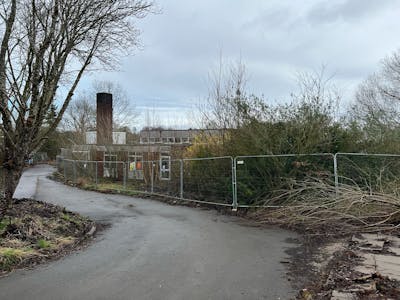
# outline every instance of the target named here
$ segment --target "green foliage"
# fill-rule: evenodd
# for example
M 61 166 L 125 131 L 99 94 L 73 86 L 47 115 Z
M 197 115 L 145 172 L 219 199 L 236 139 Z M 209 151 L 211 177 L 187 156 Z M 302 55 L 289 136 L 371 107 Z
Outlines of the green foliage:
M 4 247 L 0 247 L 0 270 L 7 270 L 9 271 L 13 265 L 17 264 L 25 258 L 33 253 L 32 249 L 28 248 L 18 249 Z
M 15 264 L 20 260 L 20 256 L 16 253 L 14 249 L 4 249 L 6 250 L 2 251 L 0 259 L 0 265 L 1 269 L 8 269 L 12 266 L 11 265 Z
M 244 93 L 225 97 L 221 103 L 223 107 L 221 119 L 213 124 L 232 124 L 231 128 L 224 128 L 222 136 L 196 140 L 186 153 L 187 157 L 237 156 L 250 155 L 355 152 L 375 151 L 389 145 L 396 135 L 400 135 L 400 129 L 396 132 L 391 128 L 383 131 L 381 126 L 377 127 L 372 123 L 361 123 L 349 117 L 338 119 L 336 105 L 338 98 L 337 93 L 329 87 L 322 77 L 315 77 L 304 75 L 301 79 L 299 93 L 292 95 L 292 102 L 282 105 L 270 106 L 261 98 L 252 95 L 247 97 Z M 242 165 L 237 165 L 237 181 L 238 199 L 244 204 L 254 204 L 273 195 L 277 191 L 291 190 L 293 180 L 305 180 L 312 177 L 332 182 L 333 176 L 333 161 L 332 156 L 298 156 L 296 157 L 245 159 Z M 218 190 L 213 184 L 218 183 L 221 189 L 225 189 L 226 184 L 216 180 L 212 182 L 201 182 L 201 176 L 195 176 L 204 188 L 210 190 Z M 204 167 L 199 164 L 193 163 L 190 169 L 191 175 L 203 172 Z M 386 138 L 374 138 L 377 134 L 372 128 L 380 129 L 381 137 Z M 396 150 L 394 144 L 386 148 Z M 217 105 L 213 108 L 217 111 L 221 108 Z M 228 114 L 228 121 L 224 120 Z M 185 189 L 190 187 L 185 184 Z M 191 189 L 196 190 L 194 185 Z
M 68 133 L 56 131 L 53 131 L 47 138 L 39 150 L 39 152 L 43 152 L 47 153 L 48 157 L 51 159 L 55 159 L 57 154 L 59 154 L 60 150 L 60 148 L 69 146 L 70 145 L 68 137 Z
M 184 170 L 184 185 L 185 197 L 201 200 L 228 203 L 232 203 L 232 175 L 231 166 L 232 162 L 230 158 L 222 158 L 224 159 L 210 160 L 201 160 L 185 161 Z
M 43 239 L 39 239 L 37 242 L 37 247 L 41 249 L 43 249 L 50 248 L 51 244 L 51 243 Z
M 316 178 L 329 181 L 333 179 L 332 175 L 333 161 L 332 156 L 316 155 L 318 156 L 294 156 L 272 157 L 260 157 L 240 158 L 240 164 L 236 165 L 238 199 L 240 204 L 256 204 L 264 200 L 285 192 L 292 189 L 294 181 L 305 181 L 311 178 Z
M 240 112 L 238 124 L 241 124 L 237 128 L 229 130 L 229 134 L 225 134 L 223 141 L 218 142 L 210 138 L 205 142 L 196 141 L 186 154 L 191 157 L 201 157 L 227 155 L 277 154 L 294 153 L 330 153 L 356 151 L 360 151 L 362 132 L 355 124 L 347 124 L 343 121 L 337 123 L 332 116 L 331 108 L 323 102 L 314 103 L 300 102 L 292 102 L 291 104 L 268 107 L 258 98 L 243 98 L 235 100 L 234 104 L 240 106 L 235 109 Z
M 71 222 L 72 219 L 70 215 L 66 213 L 62 213 L 62 214 L 61 218 L 66 221 Z
M 9 222 L 8 221 L 3 219 L 4 220 L 0 220 L 0 233 L 6 228 Z

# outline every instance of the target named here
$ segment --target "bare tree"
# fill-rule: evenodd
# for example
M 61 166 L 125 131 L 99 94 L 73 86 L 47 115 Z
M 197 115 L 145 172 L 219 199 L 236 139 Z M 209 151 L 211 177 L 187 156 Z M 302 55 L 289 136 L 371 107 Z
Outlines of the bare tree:
M 144 120 L 145 124 L 143 128 L 143 130 L 159 129 L 162 128 L 161 123 L 160 117 L 157 113 L 154 106 L 150 109 L 149 107 L 145 112 L 145 118 Z
M 199 140 L 211 138 L 219 144 L 223 150 L 232 130 L 240 126 L 242 119 L 242 108 L 247 105 L 247 99 L 245 89 L 247 78 L 245 65 L 239 60 L 234 63 L 225 63 L 220 55 L 219 63 L 209 74 L 208 80 L 209 82 L 209 91 L 208 96 L 205 102 L 198 105 L 201 127 L 211 129 L 218 129 L 217 136 L 215 131 L 208 131 L 204 136 L 198 137 Z
M 5 202 L 9 207 L 12 203 L 12 197 L 22 172 L 25 159 L 42 144 L 46 138 L 58 125 L 66 109 L 83 74 L 89 70 L 89 66 L 98 63 L 107 67 L 113 67 L 120 55 L 137 45 L 139 32 L 134 24 L 135 19 L 145 17 L 153 7 L 152 2 L 139 0 L 0 0 L 0 27 L 1 37 L 0 60 L 0 110 L 2 121 L 0 125 L 4 138 Z M 54 103 L 58 105 L 56 115 L 50 123 L 46 124 L 45 119 Z M 59 93 L 59 85 L 64 85 L 67 93 Z
M 62 128 L 66 131 L 70 131 L 73 133 L 72 138 L 73 138 L 72 142 L 75 144 L 85 144 L 86 135 L 85 137 L 87 131 L 95 127 L 96 121 L 96 110 L 93 98 L 88 93 L 84 92 L 79 94 L 76 98 L 72 100 L 66 111 L 62 120 Z
M 364 138 L 372 151 L 387 152 L 399 152 L 400 107 L 400 50 L 398 50 L 383 60 L 380 69 L 365 80 L 359 86 L 356 95 L 356 100 L 351 113 L 352 119 L 358 123 L 364 134 Z
M 286 146 L 290 153 L 308 153 L 321 151 L 321 148 L 328 153 L 335 141 L 331 135 L 332 127 L 338 119 L 338 109 L 341 98 L 341 96 L 333 80 L 333 75 L 327 75 L 325 65 L 318 70 L 314 71 L 301 72 L 297 73 L 297 82 L 298 88 L 296 92 L 291 94 L 292 102 L 288 105 L 279 105 L 274 123 L 281 122 L 286 125 L 282 128 L 285 136 L 290 136 L 290 142 Z
M 400 50 L 383 60 L 380 70 L 368 77 L 365 81 L 360 84 L 356 94 L 356 104 L 353 112 L 355 116 L 365 122 L 375 122 L 375 123 L 391 127 L 400 125 Z
M 202 125 L 211 128 L 216 128 L 224 130 L 237 127 L 239 118 L 238 119 L 237 102 L 246 97 L 245 96 L 245 87 L 247 78 L 245 65 L 240 60 L 235 63 L 226 64 L 225 65 L 221 57 L 218 66 L 209 73 L 209 94 L 205 105 L 200 106 L 199 108 L 202 120 L 201 119 Z

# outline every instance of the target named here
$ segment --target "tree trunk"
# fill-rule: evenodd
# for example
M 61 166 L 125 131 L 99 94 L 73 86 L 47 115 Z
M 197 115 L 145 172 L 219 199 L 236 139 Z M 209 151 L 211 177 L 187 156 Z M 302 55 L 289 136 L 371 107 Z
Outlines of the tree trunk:
M 8 209 L 12 208 L 13 200 L 13 196 L 17 186 L 20 178 L 22 174 L 22 169 L 6 169 L 5 167 L 4 172 L 4 198 L 0 203 L 0 222 L 6 214 Z
M 4 184 L 5 182 L 5 189 L 4 187 L 5 193 L 5 203 L 7 208 L 10 208 L 12 204 L 12 199 L 17 186 L 20 178 L 22 174 L 22 170 L 18 169 L 5 169 L 5 179 Z
M 7 138 L 5 138 L 4 145 L 4 161 L 3 165 L 4 177 L 4 199 L 1 204 L 0 211 L 0 219 L 8 209 L 11 208 L 13 196 L 18 183 L 23 171 L 25 156 L 23 149 L 18 149 L 19 151 L 12 149 L 10 146 Z

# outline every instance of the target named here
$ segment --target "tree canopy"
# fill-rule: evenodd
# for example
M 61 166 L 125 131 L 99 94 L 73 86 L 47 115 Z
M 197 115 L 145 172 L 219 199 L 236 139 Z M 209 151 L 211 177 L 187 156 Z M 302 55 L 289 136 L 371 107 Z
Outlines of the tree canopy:
M 153 8 L 153 2 L 138 0 L 0 0 L 0 31 L 1 37 L 0 60 L 0 107 L 1 121 L 0 128 L 4 136 L 4 167 L 6 171 L 6 198 L 11 199 L 22 170 L 24 160 L 43 143 L 46 138 L 58 125 L 83 75 L 93 65 L 111 68 L 118 62 L 118 58 L 138 45 L 139 31 L 135 24 L 135 20 L 145 17 Z M 52 118 L 48 118 L 49 112 L 53 114 Z M 65 92 L 60 93 L 61 85 Z

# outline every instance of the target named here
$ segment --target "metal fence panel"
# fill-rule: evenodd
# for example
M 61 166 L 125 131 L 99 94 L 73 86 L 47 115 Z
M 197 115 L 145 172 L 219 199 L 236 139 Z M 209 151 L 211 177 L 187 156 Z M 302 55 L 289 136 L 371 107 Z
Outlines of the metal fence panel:
M 376 192 L 394 194 L 398 196 L 400 195 L 400 155 L 392 154 L 377 154 L 355 153 L 336 153 L 337 165 L 337 180 L 338 184 L 343 184 L 354 185 L 371 193 Z
M 330 181 L 333 185 L 334 181 L 334 155 L 327 153 L 320 154 L 296 154 L 274 155 L 240 156 L 235 158 L 236 185 L 235 190 L 235 196 L 237 200 L 237 206 L 241 207 L 254 206 L 272 206 L 279 205 L 279 203 L 271 203 L 270 199 L 290 189 L 295 181 L 305 181 L 314 178 Z
M 126 185 L 126 163 L 118 161 L 99 161 L 93 166 L 96 172 L 95 183 L 99 190 L 108 191 L 119 191 L 125 189 Z
M 178 160 L 169 160 L 165 162 L 161 160 L 155 160 L 153 161 L 140 161 L 140 163 L 127 165 L 128 168 L 127 173 L 127 184 L 126 186 L 127 190 L 135 191 L 141 193 L 158 194 L 173 197 L 179 197 L 180 195 L 179 189 L 180 183 L 180 166 L 181 162 Z
M 75 161 L 76 175 L 76 184 L 81 185 L 97 185 L 97 174 L 98 170 L 97 166 L 98 162 L 92 161 Z
M 180 183 L 181 177 L 180 179 L 181 160 L 172 160 L 168 162 L 168 164 L 160 160 L 154 162 L 154 183 L 153 192 L 159 194 L 174 197 L 180 197 Z
M 61 174 L 63 174 L 64 164 L 64 160 L 62 156 L 57 155 L 56 158 L 56 165 L 57 171 Z
M 154 161 L 142 161 L 139 163 L 130 163 L 126 165 L 126 189 L 132 191 L 143 193 L 150 193 L 154 192 L 154 182 L 155 170 L 156 166 Z
M 74 165 L 74 161 L 72 160 L 64 160 L 63 169 L 64 181 L 66 182 L 70 182 L 75 183 Z
M 224 157 L 199 158 L 176 160 L 171 160 L 167 157 L 154 161 L 145 161 L 137 160 L 130 162 L 108 161 L 76 161 L 58 158 L 57 163 L 58 171 L 65 176 L 65 180 L 76 184 L 95 185 L 101 190 L 126 190 L 134 193 L 142 193 L 158 195 L 200 202 L 237 207 L 268 206 L 275 206 L 269 200 L 293 188 L 293 183 L 309 180 L 321 180 L 337 187 L 341 184 L 350 184 L 371 192 L 382 192 L 400 195 L 400 155 L 384 154 L 341 153 L 335 155 L 327 153 L 313 154 L 260 155 L 254 156 Z
M 232 185 L 233 181 L 232 162 L 233 161 L 232 157 L 216 157 L 212 158 L 185 159 L 183 161 L 183 183 L 183 198 L 226 205 L 232 205 L 234 198 Z

